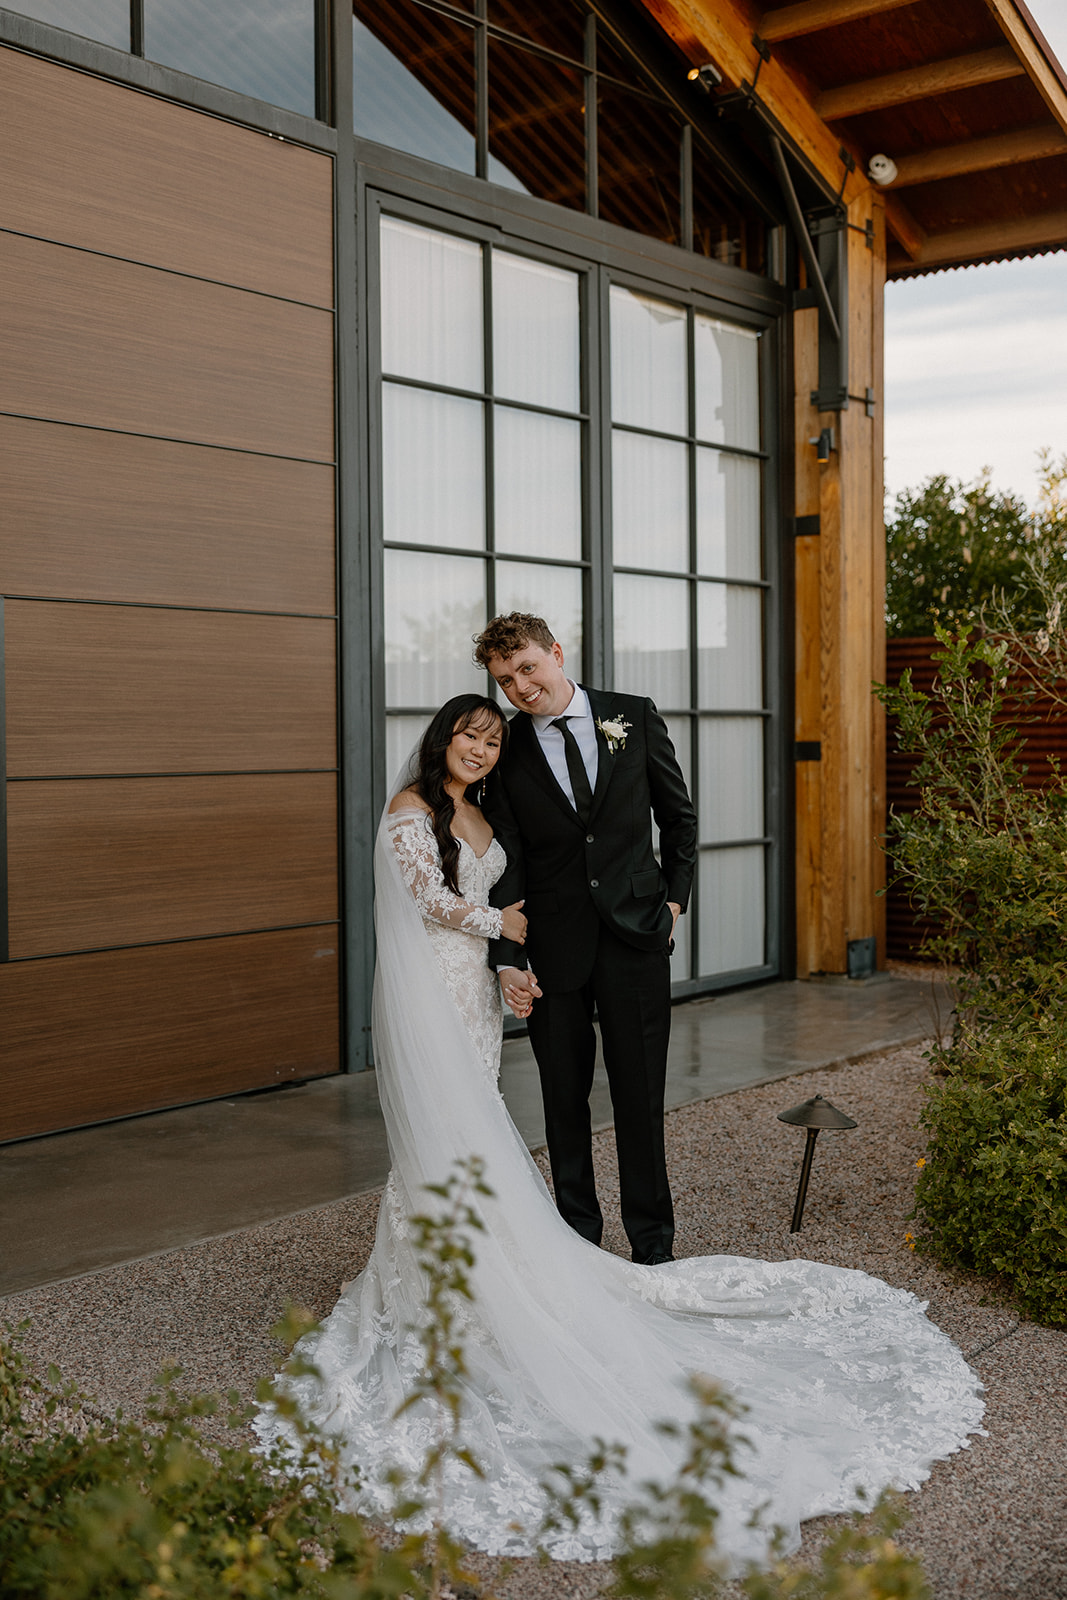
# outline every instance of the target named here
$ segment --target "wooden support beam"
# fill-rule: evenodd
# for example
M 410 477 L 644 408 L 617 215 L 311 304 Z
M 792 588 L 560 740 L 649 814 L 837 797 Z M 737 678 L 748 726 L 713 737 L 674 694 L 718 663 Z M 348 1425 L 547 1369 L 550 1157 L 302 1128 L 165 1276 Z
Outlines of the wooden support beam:
M 824 91 L 815 98 L 815 109 L 825 121 L 834 121 L 972 86 L 1023 75 L 1026 69 L 1012 50 L 1004 46 L 924 65 Z
M 1005 219 L 977 226 L 951 230 L 928 236 L 913 260 L 917 265 L 930 266 L 953 264 L 1042 245 L 1067 247 L 1067 209 L 1016 219 Z
M 800 0 L 800 3 L 789 5 L 767 14 L 760 21 L 757 31 L 765 42 L 772 43 L 805 35 L 869 16 L 884 13 L 915 2 L 913 0 Z
M 915 219 L 902 201 L 888 194 L 884 196 L 886 225 L 913 261 L 919 258 L 927 238 L 925 231 Z
M 1067 133 L 1053 122 L 1039 126 L 1016 130 L 1010 133 L 972 140 L 893 158 L 897 167 L 897 177 L 885 188 L 892 190 L 958 175 L 987 170 L 1067 153 Z
M 1057 71 L 1037 41 L 1013 0 L 985 0 L 999 23 L 1014 52 L 1024 64 L 1027 72 L 1061 127 L 1067 130 L 1067 94 L 1062 67 Z

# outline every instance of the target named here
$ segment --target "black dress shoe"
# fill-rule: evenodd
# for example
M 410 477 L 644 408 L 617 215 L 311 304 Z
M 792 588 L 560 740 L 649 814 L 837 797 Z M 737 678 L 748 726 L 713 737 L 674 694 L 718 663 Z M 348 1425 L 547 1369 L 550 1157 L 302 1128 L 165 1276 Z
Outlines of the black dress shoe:
M 673 1262 L 675 1258 L 671 1254 L 663 1252 L 657 1252 L 650 1255 L 640 1264 L 657 1265 Z

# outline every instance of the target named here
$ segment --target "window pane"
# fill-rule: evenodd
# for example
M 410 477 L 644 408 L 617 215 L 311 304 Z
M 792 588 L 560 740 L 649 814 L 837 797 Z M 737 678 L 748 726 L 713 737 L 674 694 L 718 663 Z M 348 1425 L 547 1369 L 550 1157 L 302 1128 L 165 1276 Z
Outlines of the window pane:
M 388 541 L 432 544 L 477 549 L 485 546 L 484 453 L 484 414 L 482 402 L 390 384 L 383 385 L 383 537 Z
M 697 447 L 697 570 L 710 575 L 758 579 L 762 576 L 760 496 L 761 462 L 749 458 L 733 457 L 712 449 Z
M 682 122 L 669 108 L 649 97 L 632 95 L 599 78 L 597 131 L 599 216 L 603 220 L 676 245 L 681 244 L 680 140 Z
M 613 558 L 615 565 L 652 567 L 681 572 L 689 569 L 688 447 L 682 443 L 614 430 L 612 438 L 612 494 Z
M 581 570 L 498 561 L 496 565 L 496 610 L 498 614 L 518 611 L 543 617 L 564 651 L 566 672 L 573 678 L 580 679 L 583 673 L 582 582 Z
M 475 132 L 475 65 L 473 29 L 401 0 L 382 5 L 379 0 L 357 0 L 354 10 L 353 63 L 354 129 L 356 135 L 472 175 L 476 171 Z
M 429 714 L 418 716 L 389 715 L 386 720 L 386 782 L 391 787 L 399 781 L 402 764 L 408 762 L 431 719 Z
M 711 842 L 758 837 L 764 833 L 763 719 L 704 719 L 700 722 L 699 741 L 700 756 L 699 829 L 701 842 Z
M 620 286 L 611 287 L 611 386 L 612 416 L 615 421 L 680 435 L 688 432 L 686 328 L 686 313 L 682 308 L 643 296 Z
M 690 704 L 688 632 L 688 585 L 682 580 L 616 575 L 614 585 L 615 686 L 621 691 L 650 696 L 661 708 L 680 708 Z
M 125 51 L 130 50 L 130 0 L 17 0 L 7 8 L 15 12 Z
M 495 548 L 500 551 L 580 560 L 582 551 L 581 423 L 575 421 L 498 406 L 495 411 Z
M 477 693 L 484 685 L 484 675 L 472 662 L 472 637 L 485 623 L 484 561 L 423 553 L 388 550 L 384 554 L 386 695 L 388 705 L 436 707 L 454 694 L 470 690 Z
M 699 706 L 708 709 L 745 709 L 762 707 L 762 688 L 761 591 L 740 589 L 716 583 L 700 583 L 698 587 L 698 662 Z
M 697 136 L 693 141 L 693 214 L 694 228 L 693 247 L 698 253 L 727 265 L 762 274 L 766 266 L 766 224 L 761 216 L 724 182 L 713 155 Z
M 527 0 L 488 0 L 488 18 L 490 22 L 581 63 L 584 57 L 584 7 L 571 0 L 539 0 L 535 6 Z
M 146 58 L 274 104 L 287 107 L 310 117 L 315 117 L 315 0 L 144 0 L 144 53 Z
M 495 250 L 492 258 L 493 280 L 493 345 L 494 391 L 497 396 L 574 412 L 580 410 L 579 275 L 549 265 Z
M 483 388 L 483 349 L 481 247 L 475 242 L 432 231 L 392 218 L 381 219 L 382 372 L 479 391 Z
M 696 400 L 696 429 L 698 437 L 754 450 L 760 448 L 758 357 L 758 336 L 752 331 L 697 314 L 695 322 Z
M 490 172 L 490 179 L 554 203 L 581 210 L 585 208 L 586 182 L 585 159 L 585 74 L 489 37 L 489 152 L 500 166 Z
M 699 967 L 701 974 L 711 975 L 763 966 L 765 959 L 765 868 L 763 847 L 748 847 L 743 849 L 702 852 L 699 861 Z

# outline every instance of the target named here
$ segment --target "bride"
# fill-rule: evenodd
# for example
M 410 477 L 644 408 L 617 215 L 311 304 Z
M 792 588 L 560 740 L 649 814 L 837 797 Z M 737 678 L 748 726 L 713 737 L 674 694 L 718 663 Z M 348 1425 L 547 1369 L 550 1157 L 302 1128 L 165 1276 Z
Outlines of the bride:
M 420 1404 L 396 1415 L 422 1364 L 423 1283 L 407 1219 L 427 1207 L 424 1186 L 444 1180 L 457 1160 L 481 1156 L 493 1195 L 472 1197 L 486 1231 L 477 1234 L 472 1303 L 461 1313 L 466 1362 L 462 1439 L 485 1476 L 449 1461 L 445 1519 L 452 1531 L 489 1554 L 530 1555 L 546 1502 L 540 1484 L 556 1462 L 582 1463 L 596 1438 L 625 1444 L 631 1481 L 672 1478 L 680 1446 L 655 1425 L 691 1415 L 687 1381 L 695 1373 L 714 1377 L 744 1405 L 742 1477 L 728 1479 L 719 1499 L 718 1546 L 733 1562 L 761 1559 L 767 1540 L 750 1523 L 757 1508 L 797 1546 L 801 1519 L 854 1507 L 857 1488 L 917 1487 L 935 1461 L 962 1447 L 983 1416 L 977 1380 L 948 1338 L 928 1322 L 917 1299 L 861 1272 L 802 1260 L 764 1261 L 717 1255 L 652 1266 L 634 1265 L 582 1239 L 560 1217 L 497 1089 L 502 1020 L 499 987 L 485 959 L 488 938 L 525 936 L 521 904 L 500 911 L 486 902 L 506 860 L 476 801 L 506 749 L 507 725 L 494 702 L 466 694 L 450 700 L 436 715 L 383 815 L 375 852 L 377 960 L 373 1017 L 378 1081 L 392 1160 L 371 1258 L 322 1326 L 299 1346 L 322 1376 L 286 1379 L 287 1387 L 361 1471 L 360 1509 L 389 1515 L 393 1492 L 382 1481 L 390 1469 L 417 1473 L 438 1436 L 435 1421 Z M 614 1552 L 626 1485 L 606 1486 L 603 1513 L 546 1541 L 556 1559 L 606 1559 Z M 286 1420 L 267 1408 L 256 1421 L 263 1439 L 289 1438 Z

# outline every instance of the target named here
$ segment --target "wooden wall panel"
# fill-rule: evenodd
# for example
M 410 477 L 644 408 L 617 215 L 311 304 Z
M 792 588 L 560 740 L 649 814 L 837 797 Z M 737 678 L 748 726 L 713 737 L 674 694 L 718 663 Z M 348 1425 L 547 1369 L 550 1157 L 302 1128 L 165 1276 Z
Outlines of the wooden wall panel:
M 334 467 L 0 415 L 0 497 L 5 536 L 0 544 L 0 593 L 330 614 L 335 611 Z
M 0 369 L 0 411 L 329 462 L 334 457 L 333 314 L 12 234 L 0 234 L 0 346 L 6 354 Z
M 325 768 L 336 767 L 335 625 L 332 620 L 10 600 L 6 604 L 8 777 Z
M 794 734 L 796 741 L 817 742 L 822 739 L 821 633 L 820 628 L 821 534 L 806 534 L 795 539 L 795 659 Z M 821 968 L 821 793 L 822 761 L 796 762 L 796 929 L 797 975 L 804 979 Z M 819 422 L 809 396 L 818 386 L 818 309 L 804 308 L 793 313 L 794 368 L 795 488 L 794 510 L 797 518 L 820 515 L 820 471 L 814 450 L 806 441 L 818 434 Z
M 4 1017 L 4 1049 L 0 1056 L 0 1141 L 338 1071 L 338 928 L 325 926 L 229 938 L 0 965 L 0 1009 Z
M 117 779 L 7 783 L 11 956 L 15 958 L 161 940 L 191 938 L 334 919 L 338 916 L 336 776 L 330 774 L 270 774 L 203 778 Z
M 333 305 L 332 158 L 12 50 L 0 50 L 0 100 L 5 106 L 4 160 L 0 169 L 0 214 L 9 229 L 321 306 Z

